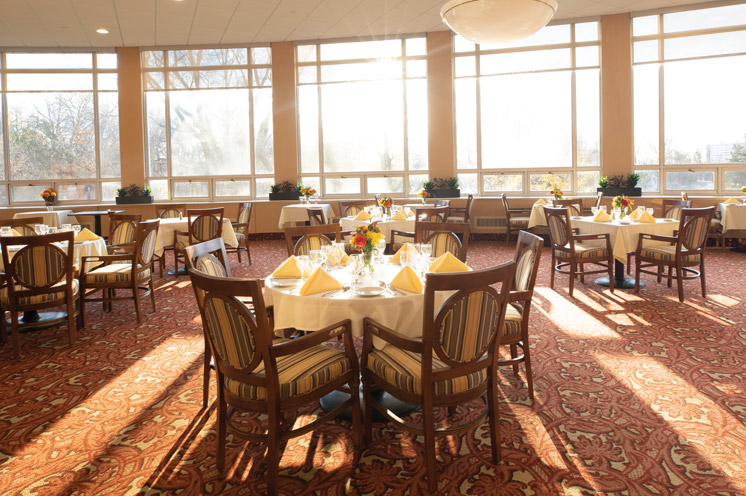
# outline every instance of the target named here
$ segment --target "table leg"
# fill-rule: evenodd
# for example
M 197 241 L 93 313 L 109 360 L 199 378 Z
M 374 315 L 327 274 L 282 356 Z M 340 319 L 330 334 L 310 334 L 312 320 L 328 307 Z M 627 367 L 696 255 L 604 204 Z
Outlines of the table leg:
M 24 312 L 23 316 L 19 319 L 19 324 L 23 326 L 22 331 L 31 330 L 36 330 L 48 328 L 62 323 L 67 316 L 67 313 L 63 312 L 46 312 L 40 313 L 35 310 Z M 7 326 L 11 325 L 11 319 L 6 319 Z M 10 329 L 8 326 L 8 332 Z
M 101 217 L 99 216 L 94 216 L 94 230 L 96 235 L 101 236 L 102 236 L 101 231 Z
M 614 289 L 633 289 L 635 286 L 635 279 L 633 278 L 625 277 L 624 264 L 618 260 L 615 259 L 614 274 Z M 594 282 L 600 286 L 609 287 L 609 277 L 603 277 L 595 280 Z M 646 285 L 642 282 L 639 283 L 641 288 Z

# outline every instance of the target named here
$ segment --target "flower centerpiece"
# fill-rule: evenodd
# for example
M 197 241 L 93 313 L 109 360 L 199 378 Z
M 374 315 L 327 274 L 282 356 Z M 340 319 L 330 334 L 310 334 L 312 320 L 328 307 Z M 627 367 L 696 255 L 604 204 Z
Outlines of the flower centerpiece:
M 384 210 L 385 214 L 390 216 L 391 212 L 391 208 L 393 205 L 393 201 L 391 198 L 382 196 L 378 199 L 378 203 L 380 207 Z
M 556 185 L 556 184 L 552 186 L 552 190 L 548 193 L 554 196 L 555 199 L 559 200 L 563 198 L 563 193 L 560 189 L 558 185 Z
M 352 236 L 350 243 L 358 252 L 362 253 L 364 263 L 371 274 L 373 272 L 372 259 L 374 250 L 376 246 L 384 237 L 380 229 L 377 225 L 377 221 L 367 225 L 361 225 L 356 228 Z
M 743 194 L 746 194 L 746 186 L 742 186 L 740 190 Z
M 620 209 L 620 214 L 619 219 L 623 218 L 628 212 L 629 209 L 633 206 L 634 202 L 626 196 L 622 195 L 617 195 L 619 196 L 614 197 L 612 203 L 612 207 Z
M 426 199 L 432 195 L 427 191 L 423 189 L 423 190 L 416 195 L 422 199 L 422 204 L 425 205 L 426 203 Z
M 44 201 L 47 206 L 50 210 L 52 205 L 56 204 L 57 198 L 57 194 L 51 187 L 44 190 L 40 195 L 40 196 Z
M 306 197 L 306 201 L 308 201 L 311 195 L 315 195 L 318 191 L 309 186 L 305 186 L 301 184 L 300 184 L 296 186 L 296 190 L 297 190 L 299 194 L 300 194 Z

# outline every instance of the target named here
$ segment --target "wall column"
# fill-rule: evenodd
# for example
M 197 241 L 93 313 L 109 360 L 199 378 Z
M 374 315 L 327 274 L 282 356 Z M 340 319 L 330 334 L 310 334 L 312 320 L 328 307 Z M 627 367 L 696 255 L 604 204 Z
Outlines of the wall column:
M 118 85 L 119 119 L 121 174 L 122 185 L 135 184 L 145 186 L 145 146 L 143 122 L 144 117 L 143 93 L 140 51 L 138 47 L 117 47 L 118 69 Z
M 295 83 L 295 63 L 294 46 L 292 42 L 271 42 L 272 58 L 273 114 L 273 123 L 275 184 L 285 180 L 297 183 L 299 174 L 298 162 L 297 121 Z
M 428 158 L 430 179 L 437 177 L 446 178 L 456 176 L 454 121 L 455 123 L 452 53 L 452 34 L 450 30 L 427 33 L 427 72 L 429 137 Z
M 625 175 L 633 172 L 634 151 L 633 128 L 633 94 L 631 20 L 629 14 L 601 16 L 601 112 L 602 176 Z

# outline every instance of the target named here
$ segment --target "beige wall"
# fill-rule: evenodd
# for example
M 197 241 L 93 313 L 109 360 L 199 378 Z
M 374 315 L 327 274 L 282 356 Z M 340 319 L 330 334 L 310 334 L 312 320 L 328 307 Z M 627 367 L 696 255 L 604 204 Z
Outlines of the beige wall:
M 298 174 L 297 121 L 295 83 L 294 47 L 292 42 L 272 43 L 272 46 L 273 123 L 275 183 L 286 180 L 296 183 Z
M 118 85 L 120 136 L 121 181 L 123 185 L 132 184 L 145 185 L 145 148 L 143 120 L 144 115 L 140 49 L 137 47 L 121 47 L 117 49 L 118 63 Z
M 455 134 L 452 49 L 453 38 L 450 31 L 427 33 L 427 70 L 429 137 L 428 157 L 430 178 L 440 177 L 445 178 L 456 176 L 455 149 Z

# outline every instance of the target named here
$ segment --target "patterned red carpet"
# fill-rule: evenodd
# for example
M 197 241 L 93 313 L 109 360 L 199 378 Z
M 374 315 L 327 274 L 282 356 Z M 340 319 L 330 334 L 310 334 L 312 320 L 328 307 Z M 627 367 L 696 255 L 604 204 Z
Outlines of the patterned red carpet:
M 709 297 L 702 299 L 697 281 L 687 283 L 685 303 L 678 303 L 675 291 L 646 278 L 648 285 L 639 295 L 623 290 L 612 294 L 588 281 L 577 286 L 574 299 L 567 297 L 567 277 L 559 277 L 557 291 L 549 290 L 549 256 L 544 255 L 531 320 L 536 399 L 530 403 L 523 376 L 501 371 L 502 463 L 493 466 L 486 427 L 460 437 L 439 440 L 439 494 L 512 495 L 516 494 L 701 495 L 746 494 L 746 255 L 712 250 L 707 255 Z M 157 281 L 157 313 L 152 314 L 146 301 L 144 323 L 137 325 L 131 303 L 119 303 L 112 314 L 104 314 L 99 306 L 89 306 L 88 328 L 80 332 L 78 345 L 68 349 L 64 326 L 22 335 L 22 359 L 14 360 L 7 345 L 0 349 L 0 494 L 113 494 L 264 494 L 262 447 L 229 439 L 225 478 L 215 470 L 215 406 L 201 411 L 203 338 L 193 294 L 186 278 L 165 277 Z M 409 495 L 426 494 L 422 441 L 382 423 L 376 425 L 372 444 L 355 454 L 345 421 L 336 421 L 311 434 L 290 440 L 282 455 L 281 494 L 374 494 Z M 257 241 L 252 250 L 254 266 L 241 265 L 232 257 L 234 276 L 264 276 L 285 257 L 283 241 Z M 496 241 L 476 241 L 470 249 L 469 263 L 477 268 L 512 258 L 513 248 Z M 461 406 L 456 415 L 477 415 L 481 402 Z M 304 422 L 313 411 L 301 411 L 297 422 Z

